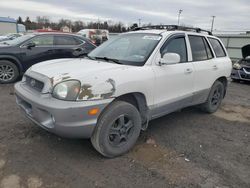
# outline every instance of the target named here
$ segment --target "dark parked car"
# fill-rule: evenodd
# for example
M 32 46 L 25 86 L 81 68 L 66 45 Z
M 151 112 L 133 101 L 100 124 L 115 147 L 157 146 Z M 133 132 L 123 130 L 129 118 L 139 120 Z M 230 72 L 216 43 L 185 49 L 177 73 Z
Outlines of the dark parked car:
M 96 46 L 87 39 L 78 35 L 61 33 L 38 33 L 34 34 L 30 34 L 19 37 L 13 40 L 7 41 L 0 43 L 0 83 L 8 83 L 13 82 L 28 69 L 28 68 L 37 63 L 48 60 L 62 58 L 73 58 L 80 57 L 88 53 L 93 50 Z
M 246 81 L 250 81 L 250 44 L 243 47 L 242 48 L 242 53 L 243 59 L 242 59 L 238 61 L 233 65 L 233 69 L 231 75 L 232 80 L 235 81 L 245 80 Z

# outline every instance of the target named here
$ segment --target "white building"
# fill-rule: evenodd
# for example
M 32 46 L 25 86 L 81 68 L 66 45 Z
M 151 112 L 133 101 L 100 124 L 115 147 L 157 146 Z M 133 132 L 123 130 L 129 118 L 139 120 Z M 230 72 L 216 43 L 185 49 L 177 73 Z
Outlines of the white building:
M 60 30 L 63 32 L 68 32 L 68 33 L 72 32 L 71 28 L 67 26 L 63 26 L 63 28 L 62 26 Z
M 231 59 L 233 60 L 237 60 L 242 58 L 242 55 L 241 48 L 246 45 L 250 44 L 250 35 L 248 34 L 219 34 L 215 35 L 217 36 L 221 39 L 227 50 Z
M 18 28 L 16 20 L 12 18 L 6 17 L 0 17 L 0 35 L 2 35 L 10 33 L 16 33 L 18 32 Z

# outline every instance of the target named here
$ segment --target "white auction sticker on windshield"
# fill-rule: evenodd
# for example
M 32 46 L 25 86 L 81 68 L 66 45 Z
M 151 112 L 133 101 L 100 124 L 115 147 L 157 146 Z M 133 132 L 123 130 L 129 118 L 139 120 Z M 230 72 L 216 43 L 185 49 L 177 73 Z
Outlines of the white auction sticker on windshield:
M 143 37 L 143 39 L 150 40 L 155 40 L 159 41 L 161 38 L 161 36 L 151 36 L 147 35 Z

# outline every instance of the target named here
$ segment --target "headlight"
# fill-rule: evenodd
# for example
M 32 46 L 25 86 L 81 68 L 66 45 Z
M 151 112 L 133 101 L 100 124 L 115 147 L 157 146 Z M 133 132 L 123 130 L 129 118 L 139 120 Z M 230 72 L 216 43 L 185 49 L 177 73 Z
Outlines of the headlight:
M 234 69 L 240 70 L 241 68 L 241 66 L 237 61 L 233 66 Z
M 80 89 L 81 86 L 80 81 L 74 80 L 70 80 L 68 81 L 62 82 L 56 85 L 53 90 L 52 95 L 54 97 L 58 99 L 70 101 L 75 101 L 77 99 Z

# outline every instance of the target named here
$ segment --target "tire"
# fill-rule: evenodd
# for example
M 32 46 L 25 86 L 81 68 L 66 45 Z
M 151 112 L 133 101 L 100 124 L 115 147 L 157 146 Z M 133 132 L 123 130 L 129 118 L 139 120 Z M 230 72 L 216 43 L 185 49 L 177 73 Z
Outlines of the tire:
M 129 103 L 121 101 L 115 101 L 109 106 L 108 106 L 98 120 L 96 128 L 91 138 L 92 144 L 96 150 L 104 156 L 110 158 L 116 157 L 128 152 L 135 144 L 140 134 L 141 128 L 141 118 L 139 113 L 136 107 Z
M 0 63 L 0 83 L 3 84 L 11 83 L 16 81 L 19 76 L 19 71 L 16 65 L 13 63 L 9 61 L 5 60 L 1 60 Z
M 216 112 L 221 104 L 222 100 L 224 96 L 225 90 L 225 86 L 220 81 L 216 81 L 213 85 L 211 89 L 208 97 L 206 102 L 205 103 L 201 105 L 201 109 L 205 112 L 209 113 L 213 113 Z

